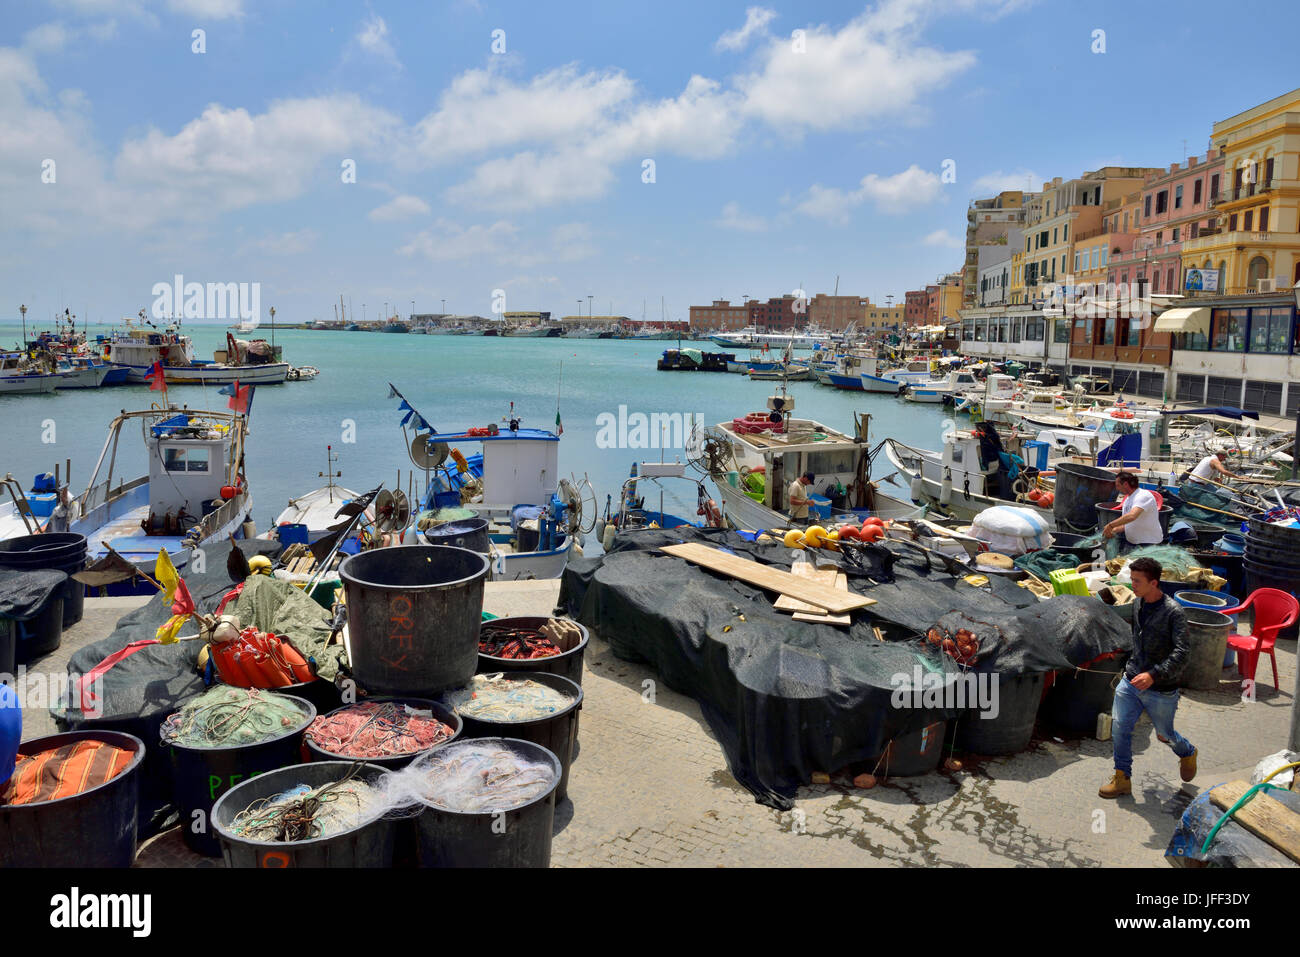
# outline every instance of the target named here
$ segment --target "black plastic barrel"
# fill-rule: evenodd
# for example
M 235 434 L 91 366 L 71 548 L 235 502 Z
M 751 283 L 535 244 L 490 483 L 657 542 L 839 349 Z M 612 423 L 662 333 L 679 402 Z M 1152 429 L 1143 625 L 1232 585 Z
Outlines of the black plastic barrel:
M 12 619 L 0 617 L 0 675 L 14 675 L 16 671 L 16 659 L 17 623 Z
M 351 556 L 338 569 L 345 588 L 349 618 L 348 630 L 352 675 L 361 687 L 374 694 L 427 696 L 465 684 L 474 673 L 478 659 L 478 632 L 481 621 L 484 585 L 490 568 L 486 556 L 461 548 L 423 545 L 376 549 Z
M 1113 704 L 1114 688 L 1128 658 L 1126 653 L 1081 669 L 1058 672 L 1052 686 L 1043 702 L 1041 714 L 1044 720 L 1051 725 L 1073 733 L 1090 733 L 1095 731 L 1098 713 L 1111 713 Z
M 102 731 L 77 731 L 26 741 L 19 746 L 19 755 L 29 755 L 90 739 L 135 753 L 129 765 L 114 778 L 97 787 L 63 799 L 23 805 L 0 805 L 0 868 L 25 867 L 78 868 L 125 868 L 131 866 L 136 851 L 139 768 L 146 752 L 144 742 L 132 735 Z
M 270 798 L 301 784 L 314 788 L 342 780 L 357 764 L 351 761 L 323 761 L 270 771 L 230 789 L 213 805 L 211 821 L 220 841 L 221 853 L 227 866 L 233 868 L 279 868 L 302 867 L 357 868 L 389 868 L 393 863 L 395 821 L 384 817 L 385 807 L 364 817 L 355 827 L 333 835 L 295 842 L 266 842 L 251 840 L 232 833 L 228 828 L 237 815 L 255 802 Z M 384 768 L 365 762 L 358 773 L 363 780 L 373 784 L 385 774 Z
M 944 740 L 948 725 L 948 721 L 939 721 L 910 732 L 900 735 L 889 742 L 881 756 L 872 764 L 881 776 L 915 776 L 930 773 L 938 767 L 944 752 Z
M 1030 742 L 1045 682 L 1045 673 L 1007 675 L 998 673 L 993 676 L 998 682 L 998 712 L 995 717 L 986 718 L 974 709 L 958 719 L 955 735 L 956 746 L 964 751 L 980 755 L 1010 755 L 1024 750 Z
M 363 703 L 375 703 L 394 702 L 404 704 L 416 709 L 431 711 L 434 718 L 450 726 L 454 730 L 451 737 L 427 748 L 389 757 L 375 757 L 359 758 L 328 751 L 304 733 L 303 742 L 313 762 L 332 761 L 363 762 L 390 770 L 396 770 L 406 766 L 419 755 L 457 739 L 462 733 L 463 725 L 459 716 L 451 709 L 439 702 L 427 699 L 408 697 L 382 697 L 366 699 Z M 327 718 L 356 705 L 348 705 L 328 713 Z
M 1260 542 L 1282 548 L 1293 548 L 1300 547 L 1300 528 L 1277 524 L 1270 524 L 1264 514 L 1257 514 L 1247 517 L 1247 534 L 1254 537 Z
M 1054 532 L 1052 548 L 1056 550 L 1071 554 L 1078 559 L 1080 564 L 1091 562 L 1095 559 L 1097 551 L 1104 551 L 1104 544 L 1083 545 L 1079 543 L 1095 539 L 1095 533 L 1087 535 L 1068 532 Z
M 87 555 L 87 542 L 85 536 L 77 533 L 47 533 L 17 537 L 0 542 L 0 567 L 31 569 L 52 569 L 65 572 L 69 576 L 84 569 Z M 67 629 L 81 620 L 84 610 L 85 587 L 70 577 L 64 589 L 63 627 Z
M 449 810 L 422 799 L 424 809 L 419 818 L 419 857 L 423 867 L 513 867 L 544 868 L 549 866 L 557 795 L 554 787 L 524 806 L 498 812 L 490 811 L 470 812 Z M 510 738 L 480 739 L 478 743 L 491 743 L 509 749 L 529 761 L 551 763 L 557 787 L 561 772 L 559 759 L 544 746 L 528 741 Z M 447 750 L 470 743 L 464 738 Z
M 299 704 L 304 714 L 303 722 L 277 736 L 252 744 L 215 748 L 199 748 L 168 742 L 171 755 L 173 793 L 181 815 L 182 836 L 187 846 L 198 853 L 213 857 L 221 855 L 221 847 L 211 824 L 212 808 L 219 797 L 239 784 L 255 776 L 301 763 L 301 733 L 316 716 L 316 710 L 309 701 L 286 694 L 282 696 Z
M 1190 648 L 1181 678 L 1183 684 L 1190 688 L 1201 690 L 1218 690 L 1227 646 L 1227 637 L 1232 628 L 1232 621 L 1228 616 L 1208 609 L 1185 607 L 1184 612 L 1187 622 Z
M 1067 532 L 1088 532 L 1096 526 L 1095 504 L 1113 499 L 1116 493 L 1114 481 L 1116 473 L 1099 467 L 1074 463 L 1057 463 L 1053 507 L 1053 512 L 1058 529 Z
M 1300 547 L 1281 546 L 1270 540 L 1264 540 L 1249 532 L 1245 538 L 1244 556 L 1260 567 L 1272 567 L 1278 569 L 1284 574 L 1291 574 L 1300 577 Z
M 484 554 L 488 553 L 490 544 L 489 521 L 480 517 L 450 521 L 426 529 L 423 534 L 426 542 L 430 545 L 457 547 Z
M 56 592 L 47 602 L 43 610 L 36 616 L 25 621 L 16 621 L 12 624 L 15 635 L 15 664 L 29 664 L 44 655 L 51 653 L 60 647 L 66 603 L 63 594 Z
M 289 695 L 307 700 L 314 706 L 318 714 L 328 713 L 342 706 L 342 698 L 339 688 L 333 683 L 319 677 L 311 681 L 295 683 L 274 689 L 277 693 Z
M 533 742 L 546 748 L 558 758 L 561 764 L 561 777 L 556 798 L 558 802 L 565 799 L 583 695 L 580 685 L 560 675 L 537 672 L 516 671 L 504 673 L 502 680 L 531 680 L 552 688 L 571 698 L 571 703 L 565 709 L 530 721 L 518 722 L 499 722 L 462 715 L 465 739 L 505 737 Z
M 560 619 L 576 625 L 579 633 L 576 638 L 568 637 L 560 641 L 561 653 L 547 658 L 518 660 L 479 654 L 478 673 L 525 671 L 558 674 L 580 685 L 582 681 L 584 653 L 589 642 L 589 631 L 582 625 L 569 619 Z M 487 630 L 497 627 L 537 630 L 553 619 L 546 617 L 524 616 L 510 616 L 482 622 L 480 636 Z
M 138 772 L 139 806 L 138 826 L 139 838 L 142 842 L 160 832 L 170 816 L 173 794 L 171 762 L 160 740 L 160 727 L 168 713 L 161 711 L 142 715 L 90 718 L 84 717 L 82 711 L 70 712 L 79 716 L 77 720 L 64 719 L 57 722 L 60 728 L 67 731 L 100 733 L 115 732 L 135 736 L 146 743 L 144 760 Z

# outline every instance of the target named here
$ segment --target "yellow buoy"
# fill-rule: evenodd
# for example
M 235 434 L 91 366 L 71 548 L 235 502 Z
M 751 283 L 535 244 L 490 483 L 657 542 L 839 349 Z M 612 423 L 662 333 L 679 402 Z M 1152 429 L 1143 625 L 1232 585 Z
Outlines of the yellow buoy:
M 790 548 L 801 549 L 805 548 L 805 541 L 804 534 L 796 529 L 791 529 L 785 533 L 784 540 L 784 545 Z

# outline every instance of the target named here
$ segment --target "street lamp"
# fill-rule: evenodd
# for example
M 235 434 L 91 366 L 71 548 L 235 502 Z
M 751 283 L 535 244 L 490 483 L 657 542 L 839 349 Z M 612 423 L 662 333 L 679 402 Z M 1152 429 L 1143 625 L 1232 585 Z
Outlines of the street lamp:
M 23 335 L 23 348 L 26 349 L 27 345 L 25 326 L 25 316 L 27 308 L 23 303 L 20 307 L 20 313 L 22 317 Z M 1297 296 L 1300 296 L 1299 292 Z

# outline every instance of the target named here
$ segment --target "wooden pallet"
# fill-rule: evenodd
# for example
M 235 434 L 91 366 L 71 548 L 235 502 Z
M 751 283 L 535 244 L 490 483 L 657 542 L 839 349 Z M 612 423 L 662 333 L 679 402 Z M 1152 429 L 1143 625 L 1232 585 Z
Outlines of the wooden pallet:
M 1233 814 L 1233 819 L 1248 831 L 1271 845 L 1294 861 L 1300 864 L 1300 815 L 1272 797 L 1265 791 L 1259 791 L 1244 805 Z M 1246 782 L 1236 780 L 1210 790 L 1210 801 L 1220 808 L 1226 811 L 1252 786 Z
M 876 603 L 875 599 L 840 590 L 822 583 L 749 560 L 697 543 L 684 543 L 660 547 L 661 551 L 776 594 L 797 599 L 815 608 L 821 615 L 828 612 L 841 615 Z

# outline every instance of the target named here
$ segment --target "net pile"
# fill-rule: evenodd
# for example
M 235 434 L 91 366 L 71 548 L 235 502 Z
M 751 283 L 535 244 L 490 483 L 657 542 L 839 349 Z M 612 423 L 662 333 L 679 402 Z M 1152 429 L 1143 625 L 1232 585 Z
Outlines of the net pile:
M 300 784 L 269 799 L 259 800 L 238 814 L 226 828 L 243 839 L 264 842 L 293 842 L 328 837 L 351 830 L 380 815 L 386 808 L 383 792 L 354 776 L 358 765 L 343 779 L 315 788 Z
M 547 793 L 556 783 L 555 768 L 549 763 L 534 762 L 497 743 L 471 740 L 452 744 L 431 752 L 406 769 L 388 777 L 405 779 L 401 784 L 437 807 L 460 812 L 485 812 L 506 811 L 526 805 Z
M 446 701 L 459 715 L 485 721 L 510 723 L 536 720 L 565 710 L 572 704 L 573 698 L 553 688 L 530 679 L 514 679 L 498 673 L 487 675 L 475 675 L 465 687 L 449 693 Z
M 455 734 L 454 728 L 439 720 L 429 710 L 420 710 L 398 702 L 362 702 L 318 718 L 308 727 L 305 736 L 326 752 L 352 758 L 381 758 L 418 752 L 448 740 Z
M 217 684 L 207 691 L 188 701 L 176 712 L 166 718 L 159 732 L 163 741 L 195 748 L 220 748 L 252 744 L 278 737 L 306 724 L 307 713 L 301 705 L 290 698 L 253 688 L 238 688 Z
M 561 654 L 561 650 L 550 638 L 545 636 L 540 630 L 493 625 L 483 625 L 480 633 L 479 650 L 481 654 L 511 660 L 537 659 L 555 656 Z

